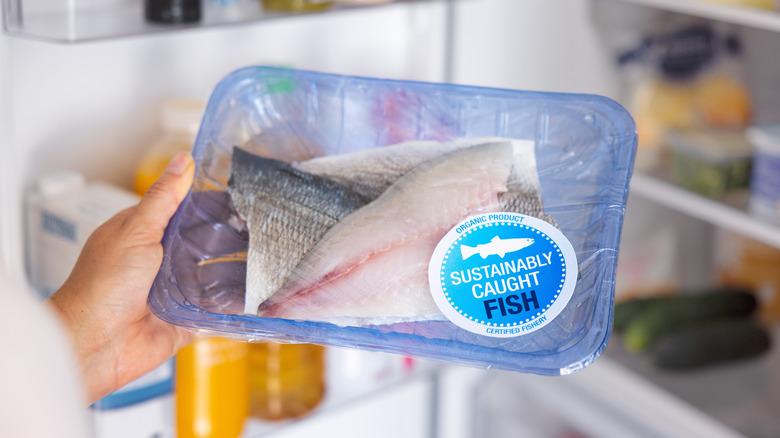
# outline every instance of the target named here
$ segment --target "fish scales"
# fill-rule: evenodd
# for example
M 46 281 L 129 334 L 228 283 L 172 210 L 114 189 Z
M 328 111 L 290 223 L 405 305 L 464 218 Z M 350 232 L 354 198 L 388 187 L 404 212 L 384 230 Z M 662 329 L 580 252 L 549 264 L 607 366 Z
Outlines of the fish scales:
M 255 314 L 259 305 L 281 286 L 308 249 L 314 245 L 328 229 L 354 210 L 368 203 L 369 199 L 337 182 L 298 170 L 283 162 L 254 155 L 235 147 L 231 167 L 231 175 L 228 186 L 236 210 L 247 223 L 250 239 L 247 257 L 247 290 L 245 302 L 245 312 Z
M 513 141 L 514 151 L 512 158 L 512 170 L 507 182 L 507 191 L 499 195 L 499 201 L 502 211 L 514 212 L 536 217 L 546 221 L 554 226 L 558 227 L 554 219 L 550 216 L 544 213 L 541 192 L 541 186 L 537 172 L 534 143 L 530 141 L 518 141 Z

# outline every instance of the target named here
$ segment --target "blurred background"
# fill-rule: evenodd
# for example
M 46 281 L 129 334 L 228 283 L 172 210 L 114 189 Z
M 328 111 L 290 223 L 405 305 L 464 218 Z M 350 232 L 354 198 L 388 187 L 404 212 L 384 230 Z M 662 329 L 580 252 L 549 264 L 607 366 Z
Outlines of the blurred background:
M 4 31 L 0 38 L 0 268 L 17 284 L 27 285 L 28 291 L 2 287 L 2 293 L 30 293 L 42 300 L 56 289 L 69 272 L 86 235 L 100 223 L 139 198 L 177 151 L 191 149 L 206 99 L 220 78 L 246 65 L 273 65 L 343 74 L 531 90 L 596 94 L 616 99 L 632 113 L 640 140 L 623 231 L 616 284 L 617 315 L 643 324 L 618 324 L 605 353 L 596 363 L 572 375 L 553 378 L 433 363 L 414 358 L 307 345 L 245 344 L 218 338 L 199 338 L 167 364 L 89 408 L 95 437 L 370 437 L 777 437 L 780 430 L 780 356 L 775 345 L 780 307 L 780 129 L 780 63 L 774 53 L 780 45 L 780 15 L 774 0 L 402 0 L 196 0 L 104 0 L 100 1 L 2 0 Z M 46 210 L 76 222 L 80 230 L 76 238 L 64 243 L 48 235 L 40 212 Z M 721 324 L 716 308 L 735 313 L 730 298 L 751 295 L 751 308 Z

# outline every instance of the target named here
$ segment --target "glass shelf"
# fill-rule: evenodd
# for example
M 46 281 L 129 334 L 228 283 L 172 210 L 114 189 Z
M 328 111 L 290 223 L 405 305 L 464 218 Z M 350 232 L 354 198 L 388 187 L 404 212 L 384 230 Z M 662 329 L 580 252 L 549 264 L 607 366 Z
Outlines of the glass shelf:
M 776 410 L 780 403 L 780 381 L 777 377 L 777 371 L 780 364 L 780 351 L 777 347 L 777 343 L 780 338 L 780 326 L 776 323 L 767 325 L 772 337 L 773 347 L 765 354 L 759 357 L 707 367 L 693 371 L 670 371 L 658 369 L 645 354 L 630 354 L 623 348 L 620 336 L 616 334 L 604 353 L 606 358 L 621 365 L 634 374 L 639 379 L 643 379 L 654 386 L 669 393 L 721 423 L 745 436 L 754 437 L 766 437 L 775 436 L 780 427 L 780 418 L 776 414 Z
M 328 13 L 367 8 L 390 7 L 395 4 L 429 2 L 434 0 L 405 0 L 373 4 L 335 4 L 326 10 L 307 12 L 279 12 L 264 10 L 259 0 L 203 0 L 202 18 L 198 23 L 176 24 L 158 24 L 145 21 L 142 0 L 70 0 L 56 4 L 50 0 L 3 0 L 4 31 L 9 35 L 53 42 L 73 43 L 174 31 L 245 24 L 288 17 Z
M 630 188 L 631 193 L 710 224 L 729 230 L 780 249 L 780 227 L 775 226 L 764 222 L 747 212 L 744 203 L 730 204 L 702 196 L 680 187 L 657 176 L 635 172 L 632 178 Z
M 703 0 L 619 0 L 626 3 L 630 3 L 713 20 L 776 32 L 780 32 L 780 13 L 774 11 Z

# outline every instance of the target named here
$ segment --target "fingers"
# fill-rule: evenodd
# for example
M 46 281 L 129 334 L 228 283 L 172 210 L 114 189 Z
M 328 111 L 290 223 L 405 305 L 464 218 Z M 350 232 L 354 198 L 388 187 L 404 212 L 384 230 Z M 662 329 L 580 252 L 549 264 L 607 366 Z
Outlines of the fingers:
M 153 184 L 137 206 L 131 219 L 139 225 L 145 227 L 149 227 L 148 231 L 161 237 L 169 221 L 189 190 L 192 184 L 195 168 L 193 159 L 189 153 L 180 153 L 173 158 L 163 175 Z

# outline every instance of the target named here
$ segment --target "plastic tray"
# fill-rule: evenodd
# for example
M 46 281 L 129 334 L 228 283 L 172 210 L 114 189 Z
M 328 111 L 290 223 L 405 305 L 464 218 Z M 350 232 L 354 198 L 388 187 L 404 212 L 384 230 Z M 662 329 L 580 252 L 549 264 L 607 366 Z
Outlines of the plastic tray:
M 210 99 L 193 151 L 197 166 L 194 187 L 172 219 L 163 240 L 164 254 L 162 267 L 150 293 L 149 304 L 155 314 L 167 322 L 201 332 L 251 341 L 305 342 L 383 351 L 463 364 L 551 375 L 567 374 L 579 370 L 595 360 L 605 348 L 611 332 L 615 271 L 620 233 L 636 145 L 635 127 L 629 114 L 613 100 L 598 96 L 519 91 L 440 84 L 363 78 L 268 67 L 247 67 L 230 74 L 219 83 Z M 242 314 L 247 262 L 232 255 L 247 250 L 248 234 L 236 220 L 227 187 L 232 148 L 259 134 L 276 137 L 287 147 L 317 148 L 319 154 L 339 154 L 411 140 L 452 140 L 458 138 L 497 137 L 534 141 L 545 212 L 553 217 L 575 250 L 580 273 L 570 302 L 552 323 L 537 331 L 517 338 L 491 338 L 474 334 L 445 320 L 362 327 L 342 327 L 326 323 L 266 318 Z

